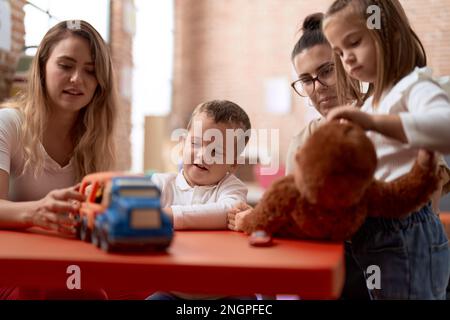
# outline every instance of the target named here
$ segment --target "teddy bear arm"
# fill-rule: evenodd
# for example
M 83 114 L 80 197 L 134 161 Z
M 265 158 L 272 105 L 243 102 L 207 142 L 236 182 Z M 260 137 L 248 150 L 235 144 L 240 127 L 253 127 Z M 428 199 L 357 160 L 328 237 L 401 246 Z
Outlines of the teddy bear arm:
M 285 223 L 286 219 L 283 213 L 283 208 L 275 208 L 272 210 L 268 210 L 262 206 L 257 206 L 245 217 L 242 228 L 245 233 L 249 234 L 255 231 L 259 230 L 263 230 L 270 234 L 276 233 Z
M 244 232 L 249 233 L 258 230 L 263 230 L 271 234 L 275 233 L 286 224 L 290 221 L 289 217 L 298 198 L 300 196 L 298 191 L 295 186 L 294 180 L 292 176 L 288 176 L 274 183 L 266 192 L 263 197 L 257 205 L 244 219 L 242 228 Z
M 416 162 L 410 172 L 390 182 L 375 181 L 369 188 L 366 194 L 366 198 L 368 207 L 368 215 L 373 217 L 394 218 L 400 218 L 416 210 L 429 201 L 433 193 L 437 189 L 439 182 L 439 176 L 432 170 L 428 170 L 421 167 Z

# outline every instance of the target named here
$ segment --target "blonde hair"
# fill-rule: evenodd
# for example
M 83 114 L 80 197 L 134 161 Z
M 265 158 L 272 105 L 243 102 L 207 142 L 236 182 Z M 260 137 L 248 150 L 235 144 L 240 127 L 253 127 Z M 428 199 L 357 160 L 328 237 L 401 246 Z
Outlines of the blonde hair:
M 360 106 L 365 99 L 373 94 L 373 102 L 374 106 L 378 105 L 384 91 L 410 73 L 417 67 L 425 67 L 427 62 L 425 50 L 417 34 L 413 31 L 403 8 L 398 0 L 335 0 L 327 11 L 324 24 L 325 26 L 328 18 L 350 6 L 351 12 L 357 16 L 360 23 L 365 27 L 369 15 L 366 11 L 369 6 L 375 5 L 380 9 L 381 17 L 381 29 L 368 29 L 369 35 L 373 40 L 376 48 L 377 72 L 375 82 L 369 86 L 367 93 L 362 93 L 362 82 L 351 78 L 345 71 L 339 56 L 335 52 L 334 57 L 336 66 L 337 78 L 337 89 L 339 102 L 344 103 L 349 100 L 355 99 Z
M 91 102 L 80 110 L 72 132 L 74 147 L 72 156 L 77 181 L 87 174 L 99 171 L 109 170 L 113 168 L 115 160 L 115 149 L 113 141 L 113 133 L 115 128 L 117 109 L 117 101 L 112 60 L 107 46 L 99 33 L 87 21 L 62 21 L 48 31 L 41 42 L 32 63 L 28 80 L 27 89 L 22 95 L 7 103 L 3 106 L 19 109 L 23 121 L 19 136 L 24 149 L 24 158 L 25 164 L 22 173 L 29 169 L 34 170 L 35 177 L 42 171 L 44 164 L 44 154 L 41 149 L 41 144 L 50 112 L 45 79 L 47 62 L 55 45 L 62 40 L 72 36 L 81 37 L 89 42 L 92 57 L 95 67 L 95 74 L 98 84 Z

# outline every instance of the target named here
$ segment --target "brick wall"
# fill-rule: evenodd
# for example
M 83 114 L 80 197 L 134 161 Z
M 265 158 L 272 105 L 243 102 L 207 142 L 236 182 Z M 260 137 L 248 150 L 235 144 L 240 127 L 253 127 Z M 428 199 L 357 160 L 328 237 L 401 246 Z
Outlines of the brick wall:
M 331 0 L 220 0 L 216 1 L 204 0 L 175 0 L 175 49 L 173 99 L 173 110 L 170 121 L 171 129 L 184 126 L 193 108 L 202 101 L 219 98 L 229 99 L 239 104 L 249 112 L 254 128 L 280 128 L 280 162 L 284 163 L 290 137 L 303 127 L 309 114 L 307 105 L 291 92 L 291 109 L 287 114 L 275 115 L 265 111 L 265 80 L 273 78 L 283 77 L 288 80 L 292 81 L 292 68 L 290 60 L 290 53 L 299 35 L 297 32 L 305 16 L 316 11 L 325 11 Z M 429 57 L 429 65 L 436 69 L 437 74 L 450 74 L 450 0 L 435 0 L 429 3 L 418 0 L 401 1 L 415 29 L 423 41 Z
M 446 0 L 435 0 L 428 2 L 417 0 L 400 0 L 414 29 L 423 43 L 427 53 L 428 59 L 428 65 L 431 66 L 437 75 L 450 75 L 450 1 Z
M 0 49 L 0 101 L 3 101 L 4 99 L 9 97 L 15 69 L 19 58 L 22 52 L 24 45 L 24 16 L 25 14 L 23 8 L 26 1 L 24 0 L 15 0 L 13 1 L 9 1 L 11 8 L 11 51 L 7 52 Z
M 133 31 L 128 29 L 134 24 L 132 13 L 134 9 L 134 4 L 133 0 L 111 0 L 111 19 L 110 42 L 113 61 L 117 80 L 119 96 L 119 113 L 118 126 L 116 134 L 116 139 L 118 152 L 117 169 L 122 170 L 127 170 L 131 168 L 131 142 L 130 138 L 131 134 L 131 87 L 132 79 L 131 79 L 133 64 L 132 51 Z M 127 12 L 132 15 L 127 15 Z

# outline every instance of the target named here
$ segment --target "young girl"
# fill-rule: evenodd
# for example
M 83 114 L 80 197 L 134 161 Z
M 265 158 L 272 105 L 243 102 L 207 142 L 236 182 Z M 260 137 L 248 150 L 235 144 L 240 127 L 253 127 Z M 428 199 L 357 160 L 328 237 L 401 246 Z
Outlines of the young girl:
M 450 153 L 450 105 L 448 97 L 440 87 L 433 82 L 426 68 L 426 56 L 421 42 L 411 28 L 403 9 L 397 0 L 386 1 L 364 0 L 336 0 L 329 9 L 323 24 L 323 30 L 335 53 L 338 98 L 343 104 L 352 93 L 355 99 L 361 96 L 362 82 L 369 83 L 368 93 L 372 96 L 364 102 L 361 109 L 348 106 L 332 109 L 327 116 L 327 120 L 343 119 L 357 123 L 366 130 L 376 146 L 379 163 L 375 178 L 390 181 L 409 171 L 416 156 L 418 148 L 425 148 L 444 153 Z M 375 299 L 445 299 L 445 290 L 450 273 L 448 241 L 442 225 L 429 204 L 403 219 L 395 219 L 396 213 L 392 213 L 392 219 L 369 219 L 352 239 L 352 252 L 363 273 L 372 265 L 380 267 L 380 286 L 370 281 L 371 273 L 366 274 L 371 297 Z M 375 4 L 380 9 L 381 29 L 368 29 L 366 8 Z
M 107 46 L 97 31 L 85 21 L 68 21 L 59 23 L 49 30 L 42 40 L 33 61 L 28 81 L 27 89 L 23 96 L 6 104 L 0 111 L 0 228 L 23 229 L 36 226 L 65 233 L 74 233 L 74 223 L 65 213 L 78 210 L 82 196 L 73 185 L 88 173 L 112 169 L 114 159 L 113 132 L 115 126 L 117 105 L 115 94 L 112 61 Z M 3 288 L 4 294 L 10 292 L 11 288 Z

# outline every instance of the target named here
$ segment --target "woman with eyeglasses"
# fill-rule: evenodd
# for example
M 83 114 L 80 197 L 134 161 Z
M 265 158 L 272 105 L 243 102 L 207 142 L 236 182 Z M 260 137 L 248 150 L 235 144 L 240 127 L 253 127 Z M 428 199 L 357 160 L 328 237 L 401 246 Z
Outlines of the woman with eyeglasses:
M 294 170 L 295 156 L 297 149 L 303 145 L 306 140 L 321 124 L 325 123 L 325 118 L 329 111 L 335 107 L 339 106 L 337 96 L 335 71 L 331 47 L 322 32 L 321 24 L 324 15 L 321 13 L 315 13 L 306 17 L 303 24 L 303 34 L 296 44 L 291 55 L 293 64 L 298 77 L 291 85 L 297 94 L 308 99 L 322 117 L 311 121 L 293 138 L 290 144 L 287 156 L 286 167 L 286 174 L 292 174 Z M 366 283 L 364 278 L 351 254 L 351 247 L 350 243 L 345 243 L 346 275 L 345 283 L 341 298 L 346 299 L 369 299 Z
M 321 124 L 325 122 L 325 117 L 331 109 L 338 106 L 336 87 L 336 79 L 331 47 L 322 32 L 321 25 L 323 17 L 323 13 L 315 13 L 306 17 L 303 23 L 303 34 L 297 42 L 293 50 L 291 57 L 298 79 L 291 84 L 292 87 L 299 96 L 307 98 L 316 110 L 320 113 L 322 117 L 311 121 L 291 141 L 288 151 L 286 163 L 286 174 L 293 174 L 294 168 L 295 154 L 297 150 L 306 140 Z

